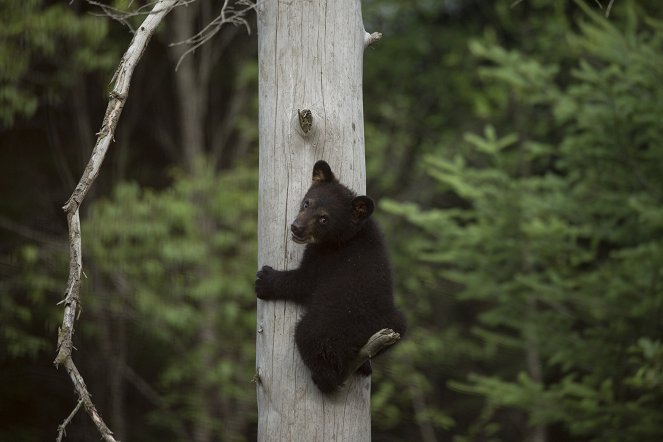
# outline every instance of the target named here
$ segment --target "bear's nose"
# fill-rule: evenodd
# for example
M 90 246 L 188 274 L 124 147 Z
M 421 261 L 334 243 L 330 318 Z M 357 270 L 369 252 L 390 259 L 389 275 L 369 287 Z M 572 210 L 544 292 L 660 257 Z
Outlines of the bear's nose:
M 293 234 L 297 236 L 301 236 L 303 233 L 304 228 L 295 222 L 291 224 L 291 230 Z

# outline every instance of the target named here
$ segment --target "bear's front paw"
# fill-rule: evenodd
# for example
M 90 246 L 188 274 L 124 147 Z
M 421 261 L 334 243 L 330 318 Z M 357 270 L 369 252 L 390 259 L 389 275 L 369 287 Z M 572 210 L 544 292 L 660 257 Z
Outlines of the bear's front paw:
M 274 276 L 275 271 L 272 267 L 268 266 L 263 266 L 261 270 L 258 271 L 256 275 L 255 288 L 256 294 L 258 298 L 263 299 L 270 299 L 271 297 L 273 274 Z

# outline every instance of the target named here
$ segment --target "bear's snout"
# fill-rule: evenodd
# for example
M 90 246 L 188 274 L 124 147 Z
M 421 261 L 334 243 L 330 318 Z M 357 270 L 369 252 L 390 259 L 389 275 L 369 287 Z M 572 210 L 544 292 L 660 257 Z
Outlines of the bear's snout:
M 291 225 L 291 231 L 295 236 L 300 237 L 302 236 L 304 232 L 304 228 L 300 224 L 295 221 Z

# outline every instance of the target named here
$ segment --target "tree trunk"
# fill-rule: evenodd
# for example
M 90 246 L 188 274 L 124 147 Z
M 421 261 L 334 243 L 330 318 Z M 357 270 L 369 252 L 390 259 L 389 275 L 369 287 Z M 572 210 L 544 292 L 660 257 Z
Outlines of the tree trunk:
M 200 160 L 205 150 L 204 128 L 206 105 L 206 95 L 209 91 L 206 84 L 200 84 L 196 69 L 196 61 L 193 54 L 189 54 L 181 62 L 175 75 L 176 89 L 180 111 L 179 120 L 180 139 L 183 156 L 183 164 L 187 173 L 193 173 L 195 166 L 195 161 Z M 173 11 L 172 18 L 173 34 L 177 42 L 191 38 L 195 33 L 195 22 L 198 5 L 194 4 L 177 8 Z M 187 48 L 184 44 L 170 47 L 170 55 L 176 64 Z
M 319 159 L 325 159 L 343 183 L 359 193 L 365 193 L 365 169 L 362 91 L 362 62 L 365 37 L 359 0 L 326 0 L 294 1 L 275 0 L 258 3 L 259 77 L 260 113 L 259 266 L 268 264 L 278 269 L 291 269 L 298 266 L 304 248 L 290 241 L 289 226 L 297 213 L 300 201 L 310 184 L 313 163 Z M 294 342 L 294 327 L 303 310 L 291 302 L 258 301 L 257 322 L 257 359 L 258 441 L 370 441 L 370 379 L 352 375 L 341 392 L 324 397 L 312 382 L 308 368 L 304 366 Z M 308 132 L 299 125 L 298 111 L 306 109 L 312 112 L 312 124 Z
M 543 385 L 543 369 L 539 349 L 539 338 L 530 327 L 526 336 L 526 356 L 527 370 L 532 380 Z M 547 430 L 545 425 L 536 425 L 529 429 L 526 442 L 547 442 Z M 535 317 L 537 308 L 536 301 L 533 296 L 527 296 L 527 307 L 530 319 Z M 526 261 L 529 271 L 531 259 Z
M 208 62 L 211 44 L 202 46 L 197 54 L 191 53 L 180 59 L 188 48 L 188 45 L 175 45 L 170 48 L 170 54 L 174 63 L 180 62 L 175 77 L 177 95 L 180 111 L 178 120 L 180 133 L 180 146 L 182 150 L 182 164 L 186 172 L 192 177 L 196 175 L 205 151 L 205 132 L 204 127 L 207 108 L 207 94 L 209 94 L 209 81 L 212 65 Z M 201 308 L 202 312 L 198 332 L 198 341 L 196 346 L 206 348 L 200 355 L 199 364 L 203 371 L 192 388 L 191 397 L 196 403 L 198 409 L 193 421 L 192 437 L 194 442 L 209 442 L 214 440 L 213 422 L 218 416 L 217 391 L 211 387 L 209 377 L 205 374 L 214 372 L 218 361 L 217 354 L 212 349 L 218 341 L 217 324 L 219 307 L 218 300 L 212 296 L 208 296 L 202 301 Z M 176 42 L 181 42 L 192 37 L 196 31 L 196 22 L 200 10 L 204 16 L 209 6 L 208 2 L 197 2 L 175 9 L 172 16 L 173 34 Z M 205 212 L 195 219 L 200 231 L 207 235 L 211 235 L 213 228 L 209 214 Z M 197 271 L 199 280 L 205 280 L 207 276 L 203 265 Z M 205 195 L 197 195 L 204 208 L 208 203 Z

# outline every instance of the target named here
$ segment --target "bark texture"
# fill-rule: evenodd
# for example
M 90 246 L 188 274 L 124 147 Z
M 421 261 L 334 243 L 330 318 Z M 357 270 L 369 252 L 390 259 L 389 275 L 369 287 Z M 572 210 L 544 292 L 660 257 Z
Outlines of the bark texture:
M 361 17 L 360 0 L 313 0 L 309 1 L 272 0 L 257 3 L 259 52 L 260 148 L 259 269 L 264 263 L 280 269 L 291 269 L 298 266 L 304 248 L 290 240 L 290 224 L 296 215 L 300 201 L 310 184 L 312 166 L 319 158 L 328 161 L 342 183 L 360 193 L 365 193 L 365 166 L 362 88 L 362 62 L 366 36 Z M 302 312 L 297 305 L 287 302 L 263 302 L 258 299 L 257 332 L 257 395 L 259 414 L 258 441 L 370 441 L 370 378 L 352 375 L 342 390 L 331 396 L 323 396 L 311 381 L 309 370 L 303 364 L 294 343 L 294 327 Z M 311 121 L 300 122 L 306 110 L 311 110 Z

